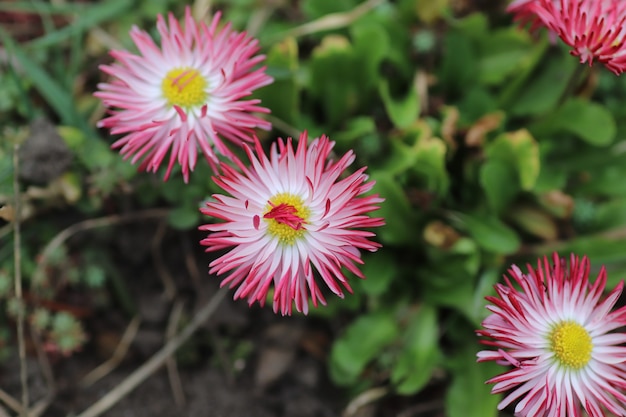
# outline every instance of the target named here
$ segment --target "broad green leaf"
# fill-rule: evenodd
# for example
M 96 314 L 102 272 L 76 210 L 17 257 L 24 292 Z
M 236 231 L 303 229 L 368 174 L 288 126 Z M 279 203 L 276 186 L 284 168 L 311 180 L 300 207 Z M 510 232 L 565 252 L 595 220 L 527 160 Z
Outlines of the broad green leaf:
M 483 13 L 473 13 L 463 18 L 454 21 L 453 24 L 454 29 L 474 39 L 480 38 L 488 35 L 489 26 L 489 22 L 487 16 Z
M 391 254 L 384 249 L 372 254 L 364 254 L 363 259 L 364 263 L 361 267 L 361 271 L 366 279 L 359 281 L 362 288 L 365 293 L 371 296 L 378 296 L 384 293 L 398 273 L 398 268 L 394 258 Z
M 196 226 L 200 223 L 200 212 L 196 206 L 189 204 L 185 204 L 170 211 L 168 215 L 168 222 L 172 227 L 176 229 L 185 230 L 190 229 Z
M 491 289 L 487 287 L 496 280 L 491 281 L 485 277 L 485 273 L 481 274 L 476 285 L 476 278 L 480 269 L 483 265 L 484 261 L 475 242 L 468 238 L 461 238 L 457 243 L 454 250 L 457 254 L 452 253 L 447 256 L 434 259 L 430 261 L 431 267 L 424 268 L 418 271 L 418 279 L 423 280 L 422 293 L 423 299 L 427 300 L 434 305 L 448 307 L 461 313 L 477 327 L 484 316 L 483 307 L 483 297 Z M 462 257 L 460 251 L 466 252 Z
M 592 196 L 601 196 L 622 197 L 626 196 L 626 181 L 623 180 L 626 178 L 626 164 L 609 163 L 609 157 L 607 154 L 607 164 L 605 167 L 586 171 L 587 177 L 584 182 L 577 186 L 577 192 Z
M 597 103 L 592 102 L 577 98 L 572 98 L 559 108 L 555 115 L 548 120 L 553 131 L 566 131 L 571 133 L 588 143 L 595 146 L 606 146 L 614 141 L 616 134 L 616 124 L 613 115 L 603 106 Z
M 564 254 L 572 253 L 577 254 L 584 254 L 590 258 L 592 265 L 600 265 L 618 262 L 626 262 L 626 256 L 624 250 L 626 240 L 620 236 L 611 237 L 601 233 L 596 235 L 579 237 L 575 239 L 557 243 L 549 243 L 545 245 L 539 245 L 534 248 L 536 253 L 541 254 L 549 253 L 555 251 Z
M 518 250 L 521 243 L 519 238 L 515 231 L 510 228 L 495 217 L 465 214 L 457 212 L 451 215 L 452 219 L 458 222 L 460 227 L 464 228 L 475 241 L 483 248 L 491 252 L 501 254 L 510 254 L 514 253 Z
M 391 153 L 385 162 L 384 168 L 387 174 L 394 175 L 403 173 L 416 166 L 417 155 L 416 148 L 419 143 L 424 140 L 428 140 L 432 135 L 432 130 L 430 126 L 422 120 L 418 120 L 411 127 L 404 136 L 394 136 L 389 139 L 389 143 L 391 148 Z
M 453 379 L 445 397 L 446 409 L 446 415 L 450 417 L 497 417 L 498 413 L 497 405 L 502 396 L 490 394 L 491 387 L 484 382 L 496 375 L 505 371 L 507 369 L 494 363 L 476 363 L 476 354 L 482 347 L 475 343 L 468 343 L 462 347 L 462 351 L 454 358 L 450 362 Z
M 338 143 L 347 146 L 358 139 L 376 132 L 376 125 L 374 119 L 371 117 L 361 116 L 349 120 L 346 124 L 345 129 L 333 135 L 332 139 Z
M 300 106 L 299 96 L 300 94 L 300 89 L 296 79 L 296 73 L 299 67 L 298 58 L 298 48 L 297 43 L 294 38 L 288 37 L 273 46 L 269 51 L 267 55 L 266 64 L 268 67 L 268 73 L 274 77 L 274 82 L 254 94 L 262 100 L 262 105 L 272 110 L 272 115 L 290 124 L 295 124 L 298 119 Z
M 419 98 L 415 87 L 411 86 L 408 90 L 406 96 L 398 99 L 392 98 L 389 89 L 389 83 L 384 79 L 382 79 L 379 84 L 379 93 L 389 117 L 396 127 L 401 128 L 407 128 L 418 118 L 420 109 L 419 102 Z
M 382 353 L 383 349 L 394 341 L 399 333 L 398 324 L 391 315 L 383 312 L 379 312 L 360 317 L 347 328 L 344 334 L 335 341 L 331 351 L 329 363 L 331 377 L 338 385 L 349 385 L 356 382 L 367 365 Z
M 462 125 L 466 125 L 470 126 L 486 115 L 494 112 L 499 111 L 496 99 L 492 93 L 478 84 L 479 83 L 473 83 L 464 87 L 462 96 L 457 106 L 460 111 L 460 118 L 459 123 Z
M 442 196 L 447 192 L 450 182 L 446 165 L 446 159 L 447 147 L 445 143 L 442 139 L 434 137 L 423 137 L 417 141 L 413 149 L 415 156 L 415 164 L 413 168 L 416 172 L 422 175 L 426 178 L 428 189 Z
M 527 60 L 531 58 L 531 46 L 530 37 L 527 32 L 518 30 L 517 28 L 512 27 L 492 32 L 481 38 L 478 45 L 479 57 L 480 79 L 481 83 L 488 85 L 496 85 L 503 82 L 507 77 L 519 71 L 519 67 Z
M 474 325 L 478 327 L 481 323 L 490 313 L 486 308 L 486 301 L 484 297 L 495 294 L 494 286 L 499 280 L 502 275 L 499 269 L 490 268 L 481 273 L 473 292 L 473 302 L 465 310 L 465 306 L 461 307 L 466 313 L 468 317 Z
M 522 230 L 543 240 L 552 241 L 557 239 L 559 233 L 558 226 L 554 218 L 544 211 L 532 206 L 523 204 L 521 205 L 514 205 L 507 214 L 509 219 Z
M 564 56 L 557 56 L 547 55 L 543 61 L 544 65 L 536 69 L 535 73 L 526 80 L 525 87 L 519 89 L 516 96 L 512 98 L 509 110 L 512 115 L 519 116 L 534 116 L 546 114 L 555 108 L 558 104 L 566 90 L 570 82 L 570 78 L 574 75 L 576 67 L 580 65 L 577 60 L 571 59 L 564 59 Z
M 437 322 L 436 308 L 423 304 L 412 318 L 404 334 L 403 341 L 403 349 L 394 364 L 391 374 L 391 381 L 396 387 L 398 393 L 406 395 L 417 393 L 430 380 L 432 373 L 438 364 L 439 357 L 438 336 L 439 330 Z
M 518 177 L 515 168 L 505 161 L 494 159 L 490 159 L 481 167 L 480 174 L 480 182 L 485 192 L 488 202 L 493 210 L 498 213 L 505 209 L 508 205 L 515 197 L 520 190 Z
M 359 21 L 351 27 L 350 32 L 354 45 L 354 51 L 356 63 L 359 67 L 359 71 L 356 75 L 356 79 L 361 85 L 363 90 L 367 90 L 378 85 L 380 76 L 380 66 L 385 58 L 389 55 L 391 49 L 393 49 L 387 32 L 381 25 L 373 21 Z
M 594 226 L 599 230 L 606 230 L 626 226 L 626 197 L 622 197 L 620 198 L 600 203 L 599 203 L 596 209 L 594 219 Z
M 486 149 L 486 153 L 489 160 L 495 160 L 515 167 L 519 180 L 519 186 L 524 190 L 528 191 L 533 188 L 539 175 L 540 167 L 540 162 L 539 149 L 535 140 L 529 132 L 525 130 L 517 130 L 519 131 L 505 133 L 497 137 Z
M 454 30 L 447 33 L 444 39 L 443 48 L 443 59 L 440 77 L 439 75 L 441 85 L 450 93 L 458 93 L 462 91 L 466 91 L 467 87 L 475 84 L 479 74 L 477 56 L 474 45 L 466 34 Z
M 324 37 L 321 44 L 313 51 L 309 66 L 311 76 L 308 88 L 313 96 L 320 100 L 324 115 L 331 125 L 336 125 L 343 121 L 354 111 L 358 104 L 358 98 L 361 86 L 357 82 L 359 69 L 356 64 L 353 47 L 348 39 L 339 35 L 329 35 Z

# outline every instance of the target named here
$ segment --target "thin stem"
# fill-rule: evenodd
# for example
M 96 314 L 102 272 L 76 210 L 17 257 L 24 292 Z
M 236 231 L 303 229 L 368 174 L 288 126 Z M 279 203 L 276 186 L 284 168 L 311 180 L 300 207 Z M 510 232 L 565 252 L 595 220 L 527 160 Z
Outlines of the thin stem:
M 572 97 L 581 83 L 588 75 L 590 67 L 588 65 L 578 64 L 571 75 L 566 86 L 558 101 L 557 107 L 559 107 L 565 103 L 568 99 Z
M 169 357 L 174 354 L 179 347 L 182 346 L 213 313 L 217 308 L 228 291 L 228 287 L 223 287 L 199 310 L 188 325 L 177 335 L 166 343 L 162 348 L 118 385 L 76 417 L 96 417 L 105 412 L 128 394 L 160 368 L 162 367 Z
M 20 377 L 22 393 L 22 409 L 19 416 L 28 417 L 29 398 L 27 374 L 26 352 L 25 345 L 24 328 L 25 312 L 23 302 L 21 267 L 21 247 L 20 218 L 21 207 L 20 202 L 19 177 L 19 144 L 15 144 L 14 148 L 13 163 L 14 167 L 13 178 L 14 202 L 14 217 L 13 221 L 14 229 L 14 268 L 15 296 L 18 304 L 17 319 L 17 326 L 18 348 L 20 364 Z
M 166 217 L 169 212 L 167 209 L 148 209 L 148 210 L 120 215 L 114 215 L 98 218 L 85 220 L 74 224 L 68 227 L 55 236 L 45 247 L 42 252 L 36 269 L 33 274 L 33 282 L 38 283 L 44 282 L 45 277 L 45 271 L 48 265 L 50 256 L 57 249 L 69 238 L 75 234 L 82 231 L 136 221 L 146 219 L 158 218 L 157 219 Z
M 328 30 L 339 29 L 347 26 L 378 6 L 384 3 L 386 0 L 368 0 L 349 11 L 345 12 L 329 14 L 315 20 L 296 27 L 285 32 L 282 32 L 271 38 L 270 41 L 275 42 L 279 39 L 290 37 L 299 37 Z

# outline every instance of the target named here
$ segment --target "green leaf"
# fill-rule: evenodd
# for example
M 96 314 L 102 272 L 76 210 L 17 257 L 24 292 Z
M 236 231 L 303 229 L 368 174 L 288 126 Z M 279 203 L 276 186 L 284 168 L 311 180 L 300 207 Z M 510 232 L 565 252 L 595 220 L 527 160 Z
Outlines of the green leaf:
M 446 407 L 446 415 L 450 417 L 494 417 L 498 416 L 497 404 L 501 399 L 499 395 L 490 394 L 490 387 L 484 383 L 496 374 L 504 372 L 504 368 L 494 363 L 476 363 L 476 352 L 480 351 L 480 346 L 474 343 L 469 343 L 463 346 L 463 351 L 449 362 L 453 376 L 453 381 L 447 392 L 445 401 Z
M 518 30 L 515 26 L 505 29 L 491 32 L 481 38 L 478 46 L 479 56 L 480 81 L 484 84 L 489 85 L 496 85 L 502 83 L 507 77 L 518 72 L 520 66 L 532 57 L 530 54 L 532 50 L 531 45 L 530 37 L 527 32 Z
M 401 128 L 407 128 L 418 118 L 420 109 L 419 100 L 416 89 L 414 86 L 409 87 L 406 96 L 397 100 L 391 97 L 387 80 L 382 79 L 379 84 L 379 93 L 389 117 L 396 127 Z
M 376 182 L 372 192 L 379 194 L 385 200 L 375 215 L 385 218 L 386 224 L 376 233 L 384 243 L 395 245 L 403 245 L 415 242 L 415 235 L 414 214 L 403 188 L 387 172 L 372 172 L 372 177 Z
M 476 83 L 479 72 L 475 46 L 467 35 L 456 30 L 452 30 L 447 33 L 444 39 L 443 48 L 443 59 L 440 77 L 440 83 L 448 92 L 452 94 L 467 90 L 467 87 Z
M 365 293 L 371 296 L 378 296 L 385 292 L 398 273 L 398 269 L 393 256 L 388 252 L 383 249 L 373 254 L 364 254 L 363 258 L 364 263 L 361 270 L 366 279 L 359 281 L 362 288 Z
M 491 295 L 495 294 L 494 286 L 499 280 L 502 275 L 500 269 L 490 268 L 481 273 L 473 292 L 473 302 L 459 307 L 466 313 L 468 318 L 477 328 L 481 323 L 490 313 L 485 307 L 486 304 L 485 297 Z
M 491 252 L 501 254 L 510 254 L 516 252 L 519 248 L 521 243 L 519 238 L 515 231 L 510 228 L 495 217 L 465 214 L 456 212 L 452 214 L 452 220 L 457 222 L 461 227 L 465 228 L 478 245 Z
M 594 226 L 599 230 L 606 230 L 626 226 L 626 197 L 622 197 L 617 199 L 612 200 L 598 204 L 593 221 L 594 221 Z
M 374 21 L 363 21 L 359 20 L 350 28 L 350 32 L 354 45 L 354 52 L 356 61 L 360 71 L 355 75 L 359 78 L 356 78 L 361 85 L 362 90 L 367 90 L 378 85 L 380 76 L 380 66 L 385 58 L 387 58 L 390 52 L 393 48 L 388 34 L 380 24 Z
M 260 98 L 264 106 L 272 110 L 272 115 L 289 124 L 295 124 L 299 116 L 300 102 L 299 98 L 300 92 L 300 87 L 296 80 L 296 74 L 299 68 L 298 55 L 298 47 L 297 43 L 293 37 L 288 37 L 273 46 L 267 54 L 266 64 L 268 67 L 268 73 L 274 77 L 274 82 L 256 92 L 255 96 Z
M 484 190 L 489 204 L 494 211 L 499 213 L 508 206 L 508 205 L 515 197 L 519 191 L 519 189 L 517 173 L 512 166 L 504 161 L 491 159 L 487 161 L 481 168 L 480 173 L 480 183 Z
M 123 15 L 126 11 L 132 7 L 133 3 L 125 0 L 109 0 L 99 3 L 94 3 L 88 7 L 81 7 L 80 14 L 77 14 L 78 18 L 69 25 L 49 33 L 28 43 L 28 47 L 33 48 L 48 48 L 60 42 L 82 33 L 95 27 L 106 21 Z
M 365 136 L 376 132 L 376 125 L 373 117 L 361 116 L 349 120 L 346 124 L 345 129 L 333 135 L 332 139 L 336 141 L 338 144 L 342 144 L 350 147 L 353 142 Z
M 379 355 L 383 349 L 395 340 L 399 332 L 398 324 L 390 314 L 380 312 L 361 317 L 351 324 L 342 336 L 336 340 L 332 348 L 329 361 L 330 369 L 330 375 L 335 382 L 340 385 L 349 385 L 355 383 L 367 365 Z
M 559 235 L 559 228 L 554 218 L 548 213 L 536 207 L 525 204 L 516 204 L 507 214 L 507 218 L 520 229 L 530 234 L 538 237 L 546 241 L 553 241 L 557 239 Z
M 358 78 L 358 67 L 355 60 L 353 46 L 347 38 L 339 35 L 329 35 L 324 37 L 321 44 L 313 51 L 309 65 L 310 73 L 310 81 L 307 87 L 311 94 L 321 102 L 324 115 L 331 125 L 337 125 L 348 117 L 358 105 L 358 98 L 360 87 L 357 82 Z
M 50 75 L 46 72 L 44 68 L 31 58 L 22 48 L 19 44 L 15 43 L 11 37 L 0 27 L 0 37 L 10 54 L 12 54 L 20 64 L 20 67 L 31 80 L 37 89 L 59 116 L 64 124 L 81 127 L 88 136 L 94 136 L 95 134 L 92 128 L 87 125 L 85 121 L 78 113 L 74 104 L 73 98 L 68 90 L 62 86 Z
M 396 385 L 397 393 L 407 395 L 416 393 L 429 381 L 434 370 L 438 364 L 439 355 L 438 340 L 438 328 L 436 311 L 434 307 L 423 304 L 412 319 L 403 338 L 403 349 L 393 367 L 391 374 L 391 382 Z
M 603 105 L 577 98 L 572 98 L 563 105 L 549 121 L 550 125 L 552 131 L 566 131 L 576 135 L 577 137 L 594 146 L 606 146 L 614 141 L 616 134 L 616 123 L 612 114 Z
M 545 114 L 554 109 L 558 104 L 566 90 L 572 76 L 574 75 L 576 67 L 580 65 L 575 59 L 564 59 L 564 56 L 558 56 L 546 55 L 544 61 L 544 65 L 535 72 L 533 76 L 528 78 L 524 88 L 520 88 L 514 98 L 510 99 L 511 103 L 509 110 L 512 115 L 519 116 L 533 116 Z
M 489 160 L 496 160 L 508 165 L 512 166 L 516 169 L 519 180 L 519 185 L 523 190 L 530 191 L 534 186 L 540 173 L 540 163 L 539 148 L 535 140 L 527 130 L 522 129 L 514 132 L 507 132 L 497 137 L 486 149 L 486 153 Z
M 177 229 L 184 230 L 190 229 L 199 224 L 200 220 L 200 212 L 197 207 L 190 204 L 185 204 L 172 210 L 168 215 L 168 222 L 172 227 Z
M 414 171 L 424 176 L 427 182 L 427 188 L 441 196 L 445 195 L 449 186 L 449 178 L 446 166 L 446 159 L 447 147 L 445 143 L 442 139 L 434 137 L 423 137 L 414 145 L 413 150 L 415 153 L 415 163 L 413 167 Z

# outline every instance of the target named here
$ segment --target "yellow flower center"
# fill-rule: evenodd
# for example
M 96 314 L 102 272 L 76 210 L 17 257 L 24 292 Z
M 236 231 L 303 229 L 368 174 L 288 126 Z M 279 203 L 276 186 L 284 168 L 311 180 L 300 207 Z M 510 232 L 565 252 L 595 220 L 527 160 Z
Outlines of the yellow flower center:
M 592 338 L 584 327 L 573 321 L 564 321 L 555 326 L 549 336 L 550 346 L 556 357 L 562 365 L 575 369 L 581 369 L 590 361 L 593 345 Z
M 269 234 L 279 239 L 280 243 L 289 245 L 293 245 L 297 239 L 301 238 L 306 232 L 305 226 L 311 211 L 305 206 L 303 200 L 298 196 L 287 193 L 279 193 L 270 200 L 265 208 L 263 218 L 268 224 L 268 229 Z
M 207 82 L 204 77 L 200 74 L 198 70 L 191 68 L 178 68 L 169 71 L 163 80 L 161 85 L 162 91 L 170 106 L 178 106 L 185 109 L 192 107 L 199 106 L 205 103 L 207 98 L 207 94 L 205 90 L 207 86 Z

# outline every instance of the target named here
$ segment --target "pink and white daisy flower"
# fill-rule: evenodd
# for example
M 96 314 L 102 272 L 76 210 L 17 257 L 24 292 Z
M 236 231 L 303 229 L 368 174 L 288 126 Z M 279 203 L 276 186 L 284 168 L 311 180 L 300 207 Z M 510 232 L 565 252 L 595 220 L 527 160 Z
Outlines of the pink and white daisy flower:
M 497 296 L 486 298 L 492 304 L 487 307 L 492 313 L 484 321 L 478 334 L 490 338 L 481 342 L 497 349 L 478 352 L 478 361 L 494 361 L 514 368 L 486 382 L 495 384 L 491 392 L 498 393 L 512 390 L 497 407 L 503 409 L 514 401 L 520 399 L 515 408 L 515 415 L 525 417 L 580 417 L 583 409 L 591 417 L 602 417 L 605 409 L 617 416 L 626 416 L 626 366 L 626 347 L 620 345 L 626 342 L 626 334 L 612 331 L 626 325 L 626 306 L 611 312 L 623 289 L 623 281 L 603 299 L 601 299 L 607 280 L 606 272 L 603 266 L 595 282 L 589 282 L 590 265 L 587 257 L 580 258 L 571 255 L 568 269 L 566 261 L 554 253 L 552 266 L 547 257 L 539 262 L 536 271 L 528 264 L 528 274 L 524 274 L 515 264 L 508 271 L 513 281 L 505 276 L 505 283 L 496 285 Z
M 617 76 L 626 70 L 626 1 L 620 0 L 535 0 L 530 7 L 542 24 L 557 35 L 568 45 L 572 48 L 571 54 L 578 57 L 581 63 L 587 63 L 591 64 L 596 61 L 602 63 Z
M 214 178 L 215 183 L 231 195 L 214 195 L 215 202 L 210 202 L 200 211 L 225 222 L 204 225 L 199 228 L 213 233 L 200 242 L 207 247 L 207 252 L 232 248 L 228 253 L 211 262 L 209 273 L 229 274 L 222 282 L 222 286 L 238 287 L 233 298 L 247 298 L 250 305 L 257 301 L 263 306 L 273 283 L 273 309 L 285 315 L 292 314 L 292 303 L 301 312 L 307 313 L 309 297 L 314 306 L 327 303 L 317 283 L 315 271 L 332 292 L 343 298 L 343 288 L 352 291 L 343 272 L 342 266 L 362 278 L 364 277 L 355 264 L 362 264 L 360 249 L 375 251 L 381 246 L 369 240 L 375 233 L 361 229 L 384 225 L 383 218 L 371 218 L 366 214 L 377 209 L 382 200 L 378 195 L 361 196 L 372 189 L 375 181 L 369 181 L 362 168 L 342 179 L 342 174 L 356 158 L 351 150 L 336 162 L 328 159 L 334 144 L 326 136 L 313 140 L 309 145 L 306 132 L 301 135 L 295 151 L 290 138 L 285 142 L 281 139 L 271 145 L 269 159 L 256 139 L 254 149 L 245 146 L 250 163 L 249 168 L 236 158 L 234 160 L 241 172 L 222 163 L 223 175 Z
M 264 55 L 254 55 L 259 51 L 258 42 L 242 33 L 232 30 L 230 23 L 219 29 L 220 12 L 216 14 L 209 25 L 195 22 L 187 6 L 184 29 L 170 12 L 167 23 L 163 16 L 158 15 L 157 28 L 161 38 L 161 46 L 157 46 L 149 35 L 135 26 L 129 33 L 140 54 L 123 51 L 110 51 L 116 63 L 100 66 L 101 70 L 114 78 L 112 82 L 99 84 L 99 91 L 95 93 L 111 111 L 111 116 L 100 121 L 97 126 L 111 128 L 111 133 L 125 135 L 111 146 L 135 163 L 142 158 L 140 170 L 156 171 L 169 151 L 170 155 L 164 180 L 169 176 L 176 160 L 181 166 L 185 183 L 194 169 L 199 150 L 215 171 L 219 162 L 215 151 L 230 158 L 232 153 L 224 143 L 223 138 L 237 145 L 252 141 L 253 128 L 270 130 L 271 124 L 252 113 L 269 113 L 268 109 L 258 106 L 261 100 L 242 100 L 256 89 L 271 83 L 273 79 L 264 73 L 265 67 L 254 69 L 264 59 Z

